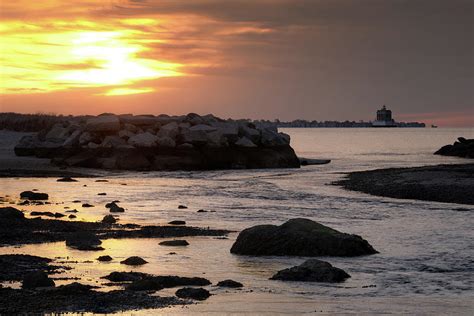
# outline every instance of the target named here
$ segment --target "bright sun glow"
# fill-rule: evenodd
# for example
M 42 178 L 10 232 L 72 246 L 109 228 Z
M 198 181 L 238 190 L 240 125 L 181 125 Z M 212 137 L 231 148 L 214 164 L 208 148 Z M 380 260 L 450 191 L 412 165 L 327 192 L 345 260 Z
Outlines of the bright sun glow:
M 164 62 L 149 58 L 141 58 L 140 54 L 148 50 L 141 40 L 139 32 L 124 30 L 111 32 L 107 31 L 67 31 L 56 33 L 49 33 L 39 25 L 4 24 L 0 25 L 0 34 L 2 38 L 0 49 L 1 78 L 0 83 L 0 92 L 5 93 L 46 92 L 81 87 L 105 87 L 110 86 L 110 90 L 101 95 L 115 95 L 152 92 L 153 88 L 131 88 L 126 86 L 146 80 L 183 75 L 178 71 L 181 65 L 177 63 Z M 92 22 L 82 22 L 86 26 Z

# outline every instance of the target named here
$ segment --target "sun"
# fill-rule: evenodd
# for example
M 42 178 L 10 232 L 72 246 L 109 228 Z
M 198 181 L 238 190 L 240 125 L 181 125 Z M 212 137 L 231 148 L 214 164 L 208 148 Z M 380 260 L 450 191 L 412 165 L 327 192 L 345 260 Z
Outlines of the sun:
M 136 30 L 124 28 L 111 31 L 104 31 L 93 22 L 76 22 L 79 26 L 97 30 L 73 30 L 69 28 L 62 31 L 53 32 L 41 26 L 25 27 L 19 24 L 0 23 L 0 35 L 2 35 L 2 45 L 0 45 L 0 68 L 2 76 L 0 83 L 0 91 L 5 94 L 20 93 L 37 93 L 80 88 L 103 88 L 107 91 L 98 94 L 103 96 L 141 93 L 146 93 L 154 91 L 153 87 L 142 88 L 136 87 L 141 81 L 176 76 L 184 75 L 180 70 L 182 64 L 158 60 L 153 57 L 143 57 L 152 50 L 148 45 L 149 39 L 144 40 L 144 34 Z M 58 28 L 65 26 L 55 21 Z M 161 41 L 153 39 L 154 44 Z
M 71 55 L 77 63 L 86 62 L 90 62 L 97 67 L 86 69 L 68 71 L 58 77 L 58 79 L 74 84 L 75 83 L 82 85 L 120 85 L 129 84 L 140 80 L 153 79 L 170 76 L 176 76 L 180 74 L 177 70 L 178 65 L 173 63 L 160 62 L 155 60 L 145 59 L 137 57 L 137 53 L 144 50 L 142 46 L 134 44 L 122 39 L 126 35 L 119 32 L 87 32 L 78 34 L 76 39 L 73 40 L 73 46 L 71 50 Z

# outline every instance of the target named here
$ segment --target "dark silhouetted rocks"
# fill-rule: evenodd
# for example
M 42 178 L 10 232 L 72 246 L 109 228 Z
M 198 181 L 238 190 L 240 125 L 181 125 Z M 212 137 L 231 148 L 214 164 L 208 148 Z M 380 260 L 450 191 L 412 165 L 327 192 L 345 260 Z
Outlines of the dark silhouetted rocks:
M 229 279 L 225 280 L 224 280 L 217 283 L 217 286 L 220 287 L 235 288 L 239 288 L 243 287 L 243 284 L 239 282 Z
M 78 180 L 74 179 L 73 178 L 68 176 L 69 177 L 65 177 L 57 179 L 57 182 L 78 182 Z
M 34 271 L 36 272 L 31 272 L 26 275 L 25 276 L 22 283 L 22 288 L 24 289 L 28 289 L 42 287 L 54 287 L 55 285 L 54 281 L 48 277 L 48 276 L 45 272 L 41 271 Z
M 185 240 L 166 240 L 168 241 L 163 241 L 159 243 L 159 245 L 166 246 L 187 246 L 190 244 Z
M 186 225 L 186 222 L 182 220 L 174 220 L 172 221 L 171 221 L 167 224 L 172 225 Z
M 42 193 L 30 191 L 25 191 L 20 193 L 20 197 L 21 199 L 36 200 L 48 200 L 49 197 L 47 193 Z
M 110 215 L 106 215 L 106 217 L 105 215 L 101 222 L 105 224 L 115 224 L 117 221 L 114 216 Z
M 24 219 L 25 217 L 23 212 L 15 208 L 11 207 L 1 207 L 0 210 L 0 220 L 10 219 L 11 220 L 20 219 Z
M 275 280 L 292 281 L 317 282 L 330 282 L 332 283 L 344 281 L 351 276 L 343 270 L 332 266 L 330 263 L 323 261 L 315 259 L 309 259 L 300 265 L 290 268 L 278 271 L 271 279 Z
M 149 262 L 140 257 L 136 256 L 132 256 L 120 262 L 121 264 L 132 265 L 132 266 L 143 265 Z
M 298 219 L 292 219 L 279 226 L 271 225 L 260 225 L 245 229 L 238 236 L 231 249 L 231 253 L 243 255 L 269 256 L 355 256 L 373 254 L 378 253 L 368 242 L 357 235 L 343 233 L 308 219 L 296 218 Z
M 98 261 L 103 262 L 108 262 L 113 260 L 113 258 L 112 257 L 108 255 L 103 255 L 105 256 L 99 256 L 97 259 Z
M 474 139 L 467 139 L 463 137 L 459 137 L 458 140 L 451 145 L 446 145 L 442 147 L 434 153 L 435 155 L 452 156 L 460 157 L 465 158 L 474 158 Z
M 206 289 L 200 288 L 196 288 L 186 287 L 176 291 L 175 295 L 180 298 L 190 299 L 199 300 L 206 300 L 211 294 Z

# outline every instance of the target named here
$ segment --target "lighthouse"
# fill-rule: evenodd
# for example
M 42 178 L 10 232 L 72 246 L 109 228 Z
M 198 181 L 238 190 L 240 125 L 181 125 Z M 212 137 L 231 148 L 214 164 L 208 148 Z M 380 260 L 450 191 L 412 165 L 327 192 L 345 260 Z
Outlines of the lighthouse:
M 397 127 L 396 123 L 392 117 L 392 111 L 387 109 L 385 105 L 383 105 L 383 107 L 379 110 L 377 110 L 376 116 L 376 120 L 372 122 L 372 126 L 375 127 Z

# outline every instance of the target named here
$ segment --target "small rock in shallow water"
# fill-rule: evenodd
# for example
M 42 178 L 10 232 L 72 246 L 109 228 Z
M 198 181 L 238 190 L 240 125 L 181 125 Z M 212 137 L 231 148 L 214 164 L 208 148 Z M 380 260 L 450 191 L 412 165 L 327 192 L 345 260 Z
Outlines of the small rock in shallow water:
M 28 273 L 24 278 L 22 284 L 22 288 L 26 289 L 30 289 L 40 287 L 54 287 L 55 285 L 54 281 L 48 277 L 48 276 L 45 272 L 41 271 L 36 271 L 34 272 Z
M 110 182 L 108 180 L 102 179 L 97 179 L 99 180 L 95 180 L 95 182 Z
M 243 284 L 239 282 L 233 280 L 227 279 L 228 280 L 224 280 L 217 283 L 217 286 L 222 287 L 234 288 L 238 288 L 243 287 Z
M 341 269 L 332 266 L 330 263 L 323 261 L 315 259 L 309 259 L 300 265 L 290 268 L 278 271 L 275 275 L 271 277 L 272 280 L 295 281 L 318 282 L 328 282 L 333 283 L 338 282 L 342 282 L 351 276 Z
M 148 263 L 148 262 L 140 257 L 136 256 L 132 256 L 120 262 L 121 264 L 132 265 L 142 265 Z
M 108 203 L 104 206 L 109 209 L 110 212 L 115 213 L 120 213 L 125 211 L 124 208 L 121 207 L 116 204 L 118 202 L 115 201 Z
M 113 260 L 112 257 L 111 257 L 108 255 L 103 255 L 105 256 L 101 256 L 97 258 L 98 261 L 105 262 L 111 261 Z
M 77 182 L 79 181 L 70 177 L 65 177 L 57 179 L 57 182 Z
M 179 204 L 178 209 L 187 209 L 188 207 L 184 205 L 180 205 Z
M 163 241 L 159 243 L 159 245 L 166 246 L 187 246 L 190 244 L 185 240 L 166 240 L 168 241 Z
M 104 196 L 108 194 L 104 192 L 103 192 L 97 194 L 100 196 Z
M 72 214 L 67 217 L 71 219 L 77 218 L 77 216 Z
M 93 205 L 88 203 L 84 203 L 83 205 L 82 203 L 82 207 L 86 208 L 93 207 L 95 206 Z
M 176 291 L 176 296 L 180 298 L 188 298 L 198 300 L 206 300 L 211 294 L 206 289 L 200 288 L 194 288 L 186 287 Z
M 107 224 L 112 224 L 116 223 L 117 220 L 113 217 L 115 216 L 110 215 L 106 215 L 102 220 L 102 223 Z
M 48 200 L 49 197 L 47 193 L 41 193 L 30 191 L 25 191 L 20 193 L 20 197 L 23 199 L 34 200 Z
M 201 209 L 196 212 L 200 213 L 209 212 L 207 210 Z
M 172 221 L 171 221 L 167 224 L 174 225 L 186 225 L 186 222 L 181 220 L 174 220 Z

